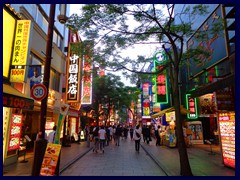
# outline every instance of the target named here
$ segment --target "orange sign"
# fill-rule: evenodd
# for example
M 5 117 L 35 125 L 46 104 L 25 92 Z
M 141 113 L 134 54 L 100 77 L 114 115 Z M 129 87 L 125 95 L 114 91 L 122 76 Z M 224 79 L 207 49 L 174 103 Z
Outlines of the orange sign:
M 61 145 L 60 144 L 56 144 L 48 143 L 47 146 L 43 160 L 40 172 L 40 176 L 54 176 L 57 165 L 57 164 L 59 157 L 61 149 Z

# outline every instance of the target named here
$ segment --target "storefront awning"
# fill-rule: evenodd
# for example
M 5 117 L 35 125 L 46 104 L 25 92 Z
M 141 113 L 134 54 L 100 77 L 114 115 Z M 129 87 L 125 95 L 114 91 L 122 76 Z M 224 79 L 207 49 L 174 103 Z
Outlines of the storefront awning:
M 164 115 L 166 113 L 171 112 L 175 110 L 174 107 L 170 107 L 170 108 L 165 109 L 151 116 L 151 118 L 156 118 L 156 117 Z M 187 114 L 191 112 L 185 108 L 181 105 L 180 107 L 181 109 L 180 108 L 181 114 Z
M 9 85 L 5 84 L 3 84 L 3 106 L 7 107 L 16 108 L 26 109 L 33 110 L 34 106 L 34 100 L 26 95 L 18 91 Z

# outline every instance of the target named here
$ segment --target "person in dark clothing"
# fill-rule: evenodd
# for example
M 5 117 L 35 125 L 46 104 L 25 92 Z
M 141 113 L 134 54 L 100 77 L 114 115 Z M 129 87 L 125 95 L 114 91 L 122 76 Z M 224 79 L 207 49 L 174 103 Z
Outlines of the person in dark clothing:
M 110 131 L 108 126 L 107 125 L 105 129 L 106 133 L 106 146 L 110 145 L 109 144 L 110 138 Z
M 160 139 L 161 141 L 160 136 L 160 126 L 158 125 L 155 135 L 156 137 L 156 146 L 160 146 Z
M 146 130 L 146 134 L 145 134 L 147 143 L 148 145 L 151 140 L 151 131 L 149 126 L 147 126 Z
M 142 129 L 143 140 L 145 143 L 146 139 L 146 125 L 144 125 Z
M 133 132 L 134 130 L 132 126 L 130 128 L 130 133 L 131 141 L 133 138 Z
M 124 127 L 124 136 L 126 140 L 128 136 L 128 131 L 129 131 L 127 127 Z
M 122 128 L 119 124 L 116 129 L 115 135 L 116 137 L 116 146 L 119 146 L 120 138 L 122 132 L 121 128 L 122 130 Z

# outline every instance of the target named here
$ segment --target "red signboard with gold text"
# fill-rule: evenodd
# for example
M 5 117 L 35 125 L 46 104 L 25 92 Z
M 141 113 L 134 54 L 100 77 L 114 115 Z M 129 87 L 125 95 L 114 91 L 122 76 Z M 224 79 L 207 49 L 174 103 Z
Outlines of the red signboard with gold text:
M 224 165 L 234 168 L 235 168 L 235 112 L 222 112 L 218 114 L 220 131 L 222 147 L 222 151 L 223 161 Z
M 19 148 L 20 142 L 21 133 L 22 123 L 23 115 L 19 114 L 12 114 L 12 116 L 10 128 L 10 134 L 9 141 L 8 150 L 14 150 Z

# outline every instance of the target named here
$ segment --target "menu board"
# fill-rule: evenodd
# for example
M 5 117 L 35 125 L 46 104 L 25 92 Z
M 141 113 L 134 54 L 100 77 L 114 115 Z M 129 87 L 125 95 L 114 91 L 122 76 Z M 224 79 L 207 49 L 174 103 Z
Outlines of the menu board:
M 48 143 L 47 146 L 44 156 L 44 157 L 41 168 L 40 173 L 41 176 L 54 176 L 57 165 L 58 160 L 59 158 L 61 147 L 61 145 L 57 144 Z
M 10 128 L 10 135 L 9 139 L 8 150 L 14 150 L 19 148 L 20 142 L 21 133 L 22 123 L 23 115 L 19 114 L 12 114 L 12 116 Z
M 218 114 L 220 131 L 221 140 L 223 157 L 223 161 L 224 165 L 234 168 L 235 168 L 235 112 L 222 112 Z

